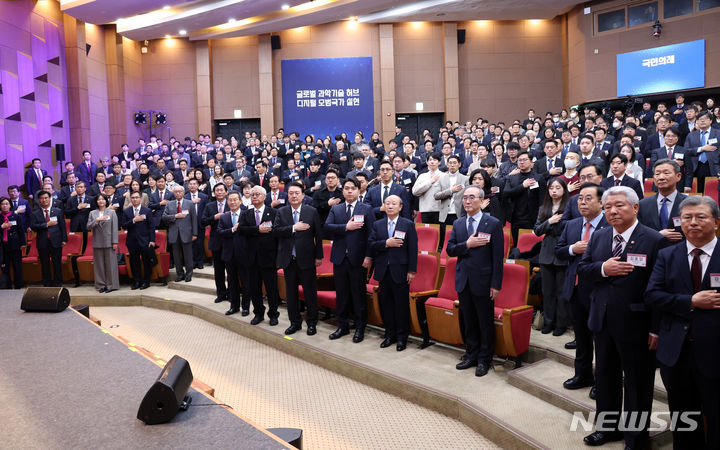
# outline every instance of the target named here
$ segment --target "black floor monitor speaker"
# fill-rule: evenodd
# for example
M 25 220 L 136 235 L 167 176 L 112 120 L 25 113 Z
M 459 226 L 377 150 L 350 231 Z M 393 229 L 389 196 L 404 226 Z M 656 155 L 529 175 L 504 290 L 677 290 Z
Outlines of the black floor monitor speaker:
M 266 430 L 275 435 L 292 446 L 298 449 L 302 450 L 303 446 L 303 430 L 294 428 L 270 428 Z
M 65 161 L 65 156 L 66 158 L 65 152 L 65 148 L 64 144 L 57 144 L 55 145 L 56 159 L 58 161 Z
M 70 303 L 70 298 L 68 290 L 62 287 L 30 287 L 26 289 L 21 302 L 21 309 L 27 312 L 60 312 L 66 309 Z
M 193 380 L 193 376 L 188 361 L 181 357 L 174 355 L 163 369 L 158 378 L 145 395 L 140 405 L 137 415 L 138 419 L 149 425 L 164 423 L 169 421 L 181 410 L 186 410 L 191 398 L 185 396 Z

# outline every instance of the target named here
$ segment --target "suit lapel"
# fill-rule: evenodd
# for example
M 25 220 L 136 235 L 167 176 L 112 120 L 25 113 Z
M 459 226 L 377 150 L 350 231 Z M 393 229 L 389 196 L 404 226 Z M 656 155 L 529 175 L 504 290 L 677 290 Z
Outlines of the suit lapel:
M 676 267 L 670 269 L 674 269 L 678 271 L 679 276 L 674 278 L 681 280 L 683 284 L 689 292 L 693 292 L 693 285 L 691 279 L 690 268 L 688 264 L 687 249 L 685 242 L 680 243 L 682 244 L 676 245 L 674 252 L 674 259 L 676 263 Z M 707 271 L 709 274 L 711 265 L 708 265 L 708 269 Z M 713 258 L 719 252 L 714 252 Z M 712 258 L 711 263 L 712 265 Z
M 701 285 L 701 289 L 706 290 L 711 289 L 710 284 L 710 275 L 720 273 L 720 251 L 715 251 L 719 249 L 716 243 L 716 247 L 713 253 L 709 262 L 702 281 Z M 689 281 L 690 277 L 688 272 L 688 276 L 683 278 Z M 687 249 L 684 245 L 682 249 Z
M 625 248 L 622 255 L 623 256 L 623 260 L 627 260 L 626 253 L 636 253 L 638 245 L 641 245 L 642 241 L 642 238 L 644 234 L 644 230 L 642 230 L 642 226 L 639 222 L 631 235 L 629 240 L 626 244 Z
M 654 195 L 656 196 L 651 197 L 653 200 L 652 206 L 653 206 L 651 217 L 652 223 L 654 229 L 660 229 L 659 214 L 659 212 L 657 208 L 657 203 L 659 199 L 659 194 Z

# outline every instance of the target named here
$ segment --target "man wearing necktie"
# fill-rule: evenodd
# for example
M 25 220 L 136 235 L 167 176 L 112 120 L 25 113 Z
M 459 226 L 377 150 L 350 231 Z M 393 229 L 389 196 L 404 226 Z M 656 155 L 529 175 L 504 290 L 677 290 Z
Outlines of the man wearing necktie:
M 193 269 L 192 243 L 197 239 L 198 231 L 198 224 L 195 209 L 193 204 L 190 200 L 184 199 L 185 189 L 180 185 L 176 185 L 173 189 L 174 199 L 167 204 L 164 211 L 162 219 L 168 226 L 167 239 L 173 250 L 173 258 L 177 274 L 176 283 L 185 280 L 187 283 L 191 281 Z
M 97 165 L 92 162 L 92 153 L 86 150 L 82 152 L 83 157 L 83 161 L 78 167 L 76 171 L 78 180 L 85 182 L 86 186 L 89 186 L 93 184 L 95 180 L 95 175 L 97 171 Z
M 228 295 L 226 281 L 226 268 L 225 263 L 222 258 L 223 240 L 218 231 L 219 220 L 225 212 L 229 210 L 226 199 L 227 189 L 224 184 L 219 183 L 214 186 L 213 191 L 215 200 L 208 202 L 203 215 L 201 223 L 203 228 L 210 226 L 210 230 L 208 242 L 208 247 L 212 254 L 214 277 L 216 289 L 216 294 L 215 303 L 219 303 L 228 299 Z
M 43 178 L 46 174 L 45 170 L 41 169 L 42 161 L 38 158 L 34 158 L 31 163 L 31 167 L 25 172 L 25 185 L 28 192 L 28 198 L 33 200 L 36 193 L 42 189 Z
M 222 240 L 222 258 L 227 269 L 228 281 L 228 295 L 230 303 L 230 309 L 224 314 L 229 315 L 237 313 L 240 309 L 240 279 L 242 274 L 242 287 L 245 292 L 250 292 L 247 288 L 247 280 L 244 275 L 245 271 L 244 260 L 246 256 L 246 241 L 245 237 L 239 230 L 241 210 L 241 204 L 240 194 L 236 191 L 232 191 L 226 196 L 227 207 L 230 209 L 220 217 L 218 225 L 218 233 Z
M 643 449 L 648 443 L 648 428 L 653 396 L 655 368 L 654 350 L 657 345 L 658 324 L 652 320 L 651 313 L 643 302 L 644 292 L 659 250 L 664 244 L 664 238 L 656 231 L 639 223 L 637 217 L 640 202 L 637 195 L 630 187 L 620 186 L 608 189 L 603 195 L 603 205 L 607 222 L 612 225 L 594 233 L 578 266 L 578 276 L 590 282 L 591 298 L 588 326 L 594 335 L 595 347 L 596 409 L 598 413 L 612 413 L 598 430 L 584 438 L 586 445 L 595 446 L 624 439 L 626 447 Z M 632 420 L 630 413 L 642 414 Z M 628 416 L 620 416 L 623 407 Z M 628 427 L 628 421 L 633 421 L 633 427 Z
M 334 283 L 336 292 L 338 323 L 338 329 L 329 336 L 332 341 L 350 333 L 349 319 L 351 310 L 355 319 L 356 330 L 353 337 L 353 342 L 358 343 L 364 339 L 364 331 L 367 323 L 366 272 L 372 262 L 368 245 L 368 239 L 374 218 L 372 207 L 358 201 L 360 183 L 355 177 L 349 177 L 343 183 L 343 191 L 344 202 L 332 207 L 326 220 L 325 227 L 333 241 L 330 260 L 333 264 Z
M 718 162 L 718 155 L 716 151 L 718 147 L 718 140 L 720 137 L 720 131 L 711 127 L 714 118 L 712 113 L 706 110 L 702 110 L 698 115 L 696 121 L 697 128 L 687 136 L 684 147 L 689 151 L 693 152 L 693 160 L 695 169 L 693 174 L 697 179 L 697 191 L 704 194 L 704 185 L 705 177 L 720 175 L 720 165 Z
M 658 190 L 657 194 L 641 200 L 637 219 L 643 224 L 658 231 L 671 243 L 679 242 L 684 237 L 680 227 L 679 206 L 687 196 L 676 189 L 682 176 L 680 167 L 674 159 L 660 159 L 655 164 L 653 180 Z
M 139 289 L 143 290 L 149 288 L 153 267 L 151 263 L 155 245 L 155 227 L 152 220 L 151 210 L 147 207 L 141 205 L 141 195 L 137 192 L 133 192 L 130 196 L 131 206 L 122 212 L 121 221 L 121 227 L 127 230 L 126 243 L 130 258 L 130 264 L 133 276 L 132 290 Z
M 30 228 L 37 233 L 35 243 L 41 265 L 43 287 L 62 287 L 62 268 L 61 264 L 62 248 L 68 241 L 65 221 L 62 209 L 51 206 L 51 196 L 49 192 L 39 191 L 36 196 L 39 206 L 32 212 Z M 53 275 L 51 278 L 50 267 L 52 259 Z
M 11 201 L 11 210 L 16 213 L 17 213 L 20 219 L 19 230 L 26 231 L 29 229 L 31 216 L 31 211 L 29 202 L 21 197 L 19 186 L 15 185 L 10 185 L 8 188 L 8 194 Z
M 681 228 L 687 240 L 660 251 L 647 287 L 645 302 L 660 315 L 659 340 L 657 354 L 661 375 L 668 394 L 668 401 L 671 413 L 687 415 L 686 424 L 677 423 L 679 428 L 686 427 L 689 421 L 694 421 L 695 429 L 684 431 L 673 430 L 673 448 L 691 449 L 708 448 L 720 448 L 720 361 L 717 357 L 717 345 L 720 340 L 720 253 L 714 251 L 718 249 L 716 235 L 720 214 L 716 202 L 709 197 L 690 196 L 680 204 Z
M 208 200 L 207 195 L 198 191 L 199 183 L 197 179 L 194 178 L 188 181 L 187 186 L 189 191 L 185 196 L 185 198 L 191 201 L 195 210 L 198 223 L 198 237 L 193 243 L 193 256 L 194 268 L 201 269 L 203 268 L 203 262 L 205 258 L 205 228 L 201 223 Z
M 65 216 L 70 219 L 70 231 L 75 232 L 81 232 L 83 236 L 83 248 L 86 248 L 88 231 L 87 227 L 88 219 L 91 210 L 95 209 L 95 198 L 89 196 L 86 192 L 86 184 L 82 180 L 75 183 L 75 189 L 76 195 L 70 197 L 67 201 L 65 208 Z

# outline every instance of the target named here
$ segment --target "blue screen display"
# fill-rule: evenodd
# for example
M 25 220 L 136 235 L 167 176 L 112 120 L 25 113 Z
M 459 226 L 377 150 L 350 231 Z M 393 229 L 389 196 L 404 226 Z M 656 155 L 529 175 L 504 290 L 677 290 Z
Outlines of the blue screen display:
M 617 55 L 617 97 L 636 95 L 703 87 L 705 86 L 705 40 L 698 40 L 689 42 L 653 48 Z
M 351 142 L 356 131 L 361 130 L 365 138 L 369 138 L 374 129 L 372 57 L 349 57 L 347 58 L 329 58 L 282 60 L 281 64 L 282 84 L 283 126 L 287 132 L 298 131 L 303 135 L 312 133 L 317 138 L 323 138 L 327 135 L 333 137 L 345 131 Z

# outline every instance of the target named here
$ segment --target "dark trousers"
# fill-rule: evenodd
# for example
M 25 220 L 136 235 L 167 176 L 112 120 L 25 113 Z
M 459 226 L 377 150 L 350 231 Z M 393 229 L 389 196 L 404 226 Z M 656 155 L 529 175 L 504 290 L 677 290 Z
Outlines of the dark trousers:
M 482 362 L 489 364 L 491 362 L 495 346 L 495 332 L 493 316 L 494 314 L 494 304 L 489 295 L 489 287 L 487 293 L 480 295 L 472 292 L 468 283 L 463 291 L 459 293 L 460 306 L 465 327 L 465 334 L 466 352 L 468 360 Z
M 226 299 L 228 294 L 227 290 L 226 279 L 226 267 L 225 262 L 221 259 L 222 249 L 217 251 L 212 251 L 213 262 L 214 276 L 215 283 L 216 287 L 217 296 L 221 298 Z
M 333 264 L 334 283 L 336 291 L 338 324 L 340 328 L 349 329 L 349 324 L 350 312 L 353 311 L 356 329 L 364 329 L 367 324 L 367 309 L 366 288 L 365 284 L 366 278 L 366 269 L 361 266 L 353 266 L 346 256 L 341 264 Z
M 448 214 L 444 222 L 440 223 L 438 251 L 441 251 L 444 245 L 447 224 L 448 225 L 452 226 L 455 220 L 458 218 L 456 214 Z
M 422 223 L 433 224 L 439 224 L 439 212 L 421 212 L 421 217 Z
M 62 247 L 46 247 L 44 248 L 38 248 L 38 255 L 40 260 L 43 286 L 47 287 L 52 286 L 61 287 L 63 282 L 62 277 L 61 257 L 62 259 Z M 53 276 L 51 279 L 51 270 L 50 268 L 51 260 L 52 258 Z
M 24 287 L 22 272 L 22 257 L 21 250 L 10 250 L 7 246 L 3 246 L 3 258 L 2 271 L 5 283 L 4 284 L 7 289 L 13 287 L 16 289 L 20 289 Z M 14 284 L 12 283 L 10 274 L 12 266 Z
M 572 321 L 576 343 L 576 355 L 574 363 L 575 371 L 575 375 L 585 378 L 592 378 L 593 374 L 593 353 L 594 349 L 593 342 L 593 336 L 587 325 L 589 316 L 589 305 L 577 297 L 576 288 L 572 298 L 569 302 L 569 305 L 572 316 Z
M 204 228 L 199 227 L 200 232 L 195 240 L 192 245 L 193 249 L 193 260 L 194 266 L 199 266 L 203 264 L 205 257 L 205 252 L 204 243 L 205 237 L 204 232 Z
M 569 321 L 567 307 L 568 309 L 568 303 L 560 297 L 564 283 L 566 266 L 547 265 L 543 264 L 541 267 L 541 276 L 543 299 L 543 311 L 544 323 L 546 327 L 563 328 L 567 327 Z
M 225 267 L 227 271 L 228 298 L 231 305 L 231 309 L 240 309 L 240 272 L 241 268 L 244 269 L 237 261 L 230 260 L 225 262 Z
M 697 193 L 704 193 L 705 178 L 711 176 L 715 176 L 715 174 L 710 174 L 709 163 L 701 163 L 698 159 L 694 174 L 688 175 L 691 177 L 697 177 Z
M 151 256 L 154 250 L 148 247 L 141 248 L 143 247 L 128 246 L 128 248 L 130 259 L 130 264 L 133 275 L 133 279 L 134 283 L 150 283 L 152 271 L 153 268 L 150 263 Z M 141 268 L 141 259 L 142 261 L 142 271 Z
M 409 285 L 406 281 L 402 283 L 397 283 L 393 280 L 389 269 L 388 268 L 383 279 L 379 284 L 379 297 L 383 321 L 385 328 L 385 338 L 390 339 L 395 339 L 400 342 L 407 342 L 409 331 L 410 312 L 409 305 Z
M 655 370 L 655 352 L 649 350 L 647 341 L 622 341 L 611 335 L 606 328 L 594 334 L 596 355 L 595 376 L 597 394 L 596 409 L 598 413 L 605 411 L 620 412 L 635 413 L 635 418 L 628 414 L 626 422 L 634 423 L 636 427 L 643 427 L 643 431 L 623 431 L 626 445 L 635 448 L 642 448 L 647 442 L 648 437 L 649 415 L 652 407 Z M 640 423 L 640 413 L 647 413 L 647 418 L 644 424 Z M 606 421 L 606 426 L 613 427 Z M 619 413 L 615 416 L 619 421 Z
M 673 431 L 673 448 L 677 450 L 712 449 L 720 449 L 720 381 L 706 377 L 698 370 L 703 361 L 697 359 L 693 350 L 693 342 L 686 340 L 683 345 L 679 358 L 675 366 L 670 367 L 660 364 L 660 369 L 663 382 L 667 389 L 669 408 L 671 412 L 677 413 L 702 411 L 704 418 L 707 422 L 707 428 L 704 427 L 703 417 L 693 413 L 689 418 L 697 421 L 697 429 L 693 431 Z M 678 429 L 688 428 L 686 424 L 679 422 Z M 704 438 L 707 431 L 707 440 Z
M 270 319 L 279 317 L 278 307 L 279 303 L 279 299 L 277 289 L 277 270 L 273 268 L 261 268 L 256 265 L 248 267 L 248 275 L 250 292 L 253 308 L 253 312 L 255 316 L 263 317 L 265 309 L 263 304 L 262 289 L 262 285 L 265 285 L 268 301 L 268 316 Z
M 192 275 L 194 266 L 192 252 L 192 242 L 184 243 L 178 238 L 177 242 L 171 243 L 174 263 L 177 275 L 179 276 L 188 275 Z M 183 272 L 183 264 L 185 269 Z
M 291 324 L 296 325 L 300 325 L 302 321 L 299 309 L 298 286 L 302 284 L 306 306 L 306 323 L 309 325 L 316 325 L 318 318 L 317 293 L 316 270 L 314 266 L 309 269 L 300 269 L 296 261 L 293 257 L 288 267 L 284 269 L 284 273 L 286 284 L 286 298 L 288 314 Z

